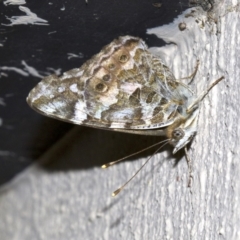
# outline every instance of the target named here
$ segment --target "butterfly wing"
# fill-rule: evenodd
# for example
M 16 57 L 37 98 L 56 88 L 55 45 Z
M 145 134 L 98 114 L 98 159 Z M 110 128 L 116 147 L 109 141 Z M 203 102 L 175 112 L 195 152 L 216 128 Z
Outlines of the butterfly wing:
M 169 125 L 173 123 L 177 110 L 185 98 L 182 94 L 186 91 L 186 96 L 190 95 L 188 88 L 177 82 L 168 67 L 163 64 L 160 59 L 156 58 L 148 52 L 147 47 L 141 39 L 129 36 L 119 38 L 103 48 L 101 52 L 94 56 L 81 67 L 66 72 L 60 77 L 53 75 L 44 78 L 30 93 L 27 99 L 30 106 L 41 113 L 45 115 L 65 121 L 100 128 L 140 129 L 157 128 Z

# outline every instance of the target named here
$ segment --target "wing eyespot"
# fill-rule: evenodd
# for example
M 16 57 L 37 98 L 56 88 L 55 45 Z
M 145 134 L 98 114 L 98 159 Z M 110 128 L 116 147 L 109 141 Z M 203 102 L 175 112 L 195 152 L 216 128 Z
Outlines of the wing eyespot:
M 102 79 L 103 80 L 107 82 L 110 80 L 110 76 L 111 75 L 107 74 L 103 76 Z
M 107 85 L 106 85 L 102 83 L 99 83 L 95 85 L 95 90 L 98 92 L 106 92 L 108 88 Z
M 122 63 L 126 63 L 127 62 L 129 58 L 126 54 L 122 54 L 119 58 L 119 61 Z
M 115 64 L 111 63 L 108 65 L 108 69 L 110 70 L 114 70 L 115 66 Z

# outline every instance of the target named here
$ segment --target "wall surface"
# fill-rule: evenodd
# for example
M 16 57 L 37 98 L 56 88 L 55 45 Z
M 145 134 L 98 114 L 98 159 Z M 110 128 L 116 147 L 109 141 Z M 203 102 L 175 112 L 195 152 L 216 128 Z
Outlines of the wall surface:
M 152 157 L 151 161 L 129 185 L 115 198 L 111 198 L 111 193 L 133 175 L 152 153 L 152 151 L 135 156 L 124 162 L 105 170 L 100 168 L 101 164 L 114 160 L 141 149 L 161 140 L 155 137 L 137 136 L 87 128 L 75 127 L 42 156 L 39 160 L 0 189 L 0 240 L 19 239 L 29 240 L 36 239 L 92 239 L 116 239 L 149 239 L 153 240 L 166 239 L 222 239 L 233 240 L 240 239 L 240 163 L 239 159 L 240 123 L 238 118 L 240 97 L 240 47 L 240 9 L 235 0 L 217 3 L 212 12 L 207 13 L 198 8 L 189 9 L 182 13 L 173 23 L 148 30 L 147 34 L 154 34 L 168 43 L 165 47 L 151 49 L 152 53 L 162 57 L 178 79 L 192 73 L 198 58 L 200 62 L 199 69 L 191 87 L 198 95 L 212 82 L 221 76 L 226 78 L 213 88 L 201 104 L 198 133 L 188 150 L 193 163 L 193 180 L 191 188 L 187 188 L 188 170 L 183 152 L 173 156 L 171 146 L 166 147 Z M 186 30 L 180 31 L 178 27 L 179 23 L 186 23 Z

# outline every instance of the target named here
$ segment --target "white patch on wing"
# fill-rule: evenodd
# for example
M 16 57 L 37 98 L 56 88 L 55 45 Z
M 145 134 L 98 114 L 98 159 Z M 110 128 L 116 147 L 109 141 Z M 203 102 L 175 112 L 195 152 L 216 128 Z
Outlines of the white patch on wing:
M 75 110 L 74 114 L 74 118 L 70 120 L 74 121 L 72 122 L 80 123 L 85 120 L 87 119 L 86 109 L 86 105 L 85 103 L 81 101 L 77 101 L 77 103 L 75 105 L 74 111 Z
M 146 119 L 146 120 L 151 118 L 153 116 L 153 112 L 154 110 L 153 106 L 147 106 L 147 105 L 143 107 L 141 111 L 142 115 L 142 119 Z
M 130 60 L 131 61 L 127 61 L 123 66 L 123 69 L 127 70 L 135 68 L 134 67 L 135 62 Z
M 47 104 L 43 105 L 39 105 L 38 108 L 39 110 L 45 113 L 50 114 L 55 112 L 55 108 L 52 107 L 52 104 Z
M 76 77 L 81 77 L 84 71 L 85 70 L 80 70 L 82 71 L 78 71 L 75 76 Z
M 39 104 L 37 108 L 46 113 L 50 115 L 57 116 L 58 118 L 65 119 L 65 117 L 64 115 L 67 104 L 66 102 L 60 100 L 56 100 L 56 99 L 46 104 Z
M 131 123 L 134 113 L 134 109 L 124 109 L 114 112 L 110 113 L 110 120 L 113 122 L 119 122 L 119 123 L 123 122 L 125 123 L 130 121 Z
M 59 78 L 62 80 L 74 77 L 78 77 L 82 76 L 83 72 L 85 71 L 81 70 L 83 71 L 79 71 L 80 69 L 81 68 L 76 68 L 74 69 L 73 69 L 67 72 L 64 72 L 62 76 Z
M 75 83 L 70 86 L 70 90 L 75 93 L 78 92 L 77 84 Z
M 88 112 L 90 116 L 92 116 L 97 119 L 101 119 L 101 115 L 103 111 L 103 109 L 99 109 L 93 114 L 92 114 Z
M 61 93 L 65 91 L 65 87 L 60 86 L 59 88 L 58 86 L 58 92 Z
M 40 98 L 40 97 L 45 96 L 48 98 L 52 93 L 52 89 L 48 89 L 48 85 L 47 87 L 43 82 L 39 82 L 39 84 L 37 86 L 37 90 L 36 92 L 36 87 L 31 91 L 34 91 L 34 94 L 31 95 L 32 99 L 31 97 L 31 102 L 33 102 Z
M 138 83 L 124 83 L 120 86 L 120 90 L 122 90 L 124 92 L 128 93 L 130 96 L 137 88 L 141 88 L 142 85 Z

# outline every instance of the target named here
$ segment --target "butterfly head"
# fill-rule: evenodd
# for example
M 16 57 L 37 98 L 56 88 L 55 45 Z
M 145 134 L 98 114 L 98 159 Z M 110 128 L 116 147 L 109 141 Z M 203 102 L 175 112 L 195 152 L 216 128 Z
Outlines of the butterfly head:
M 170 144 L 174 146 L 173 154 L 174 154 L 178 151 L 184 147 L 193 139 L 197 132 L 197 130 L 198 108 L 195 111 L 191 113 L 191 115 L 186 118 L 178 118 L 174 123 L 167 127 L 166 132 L 166 134 L 169 139 Z

